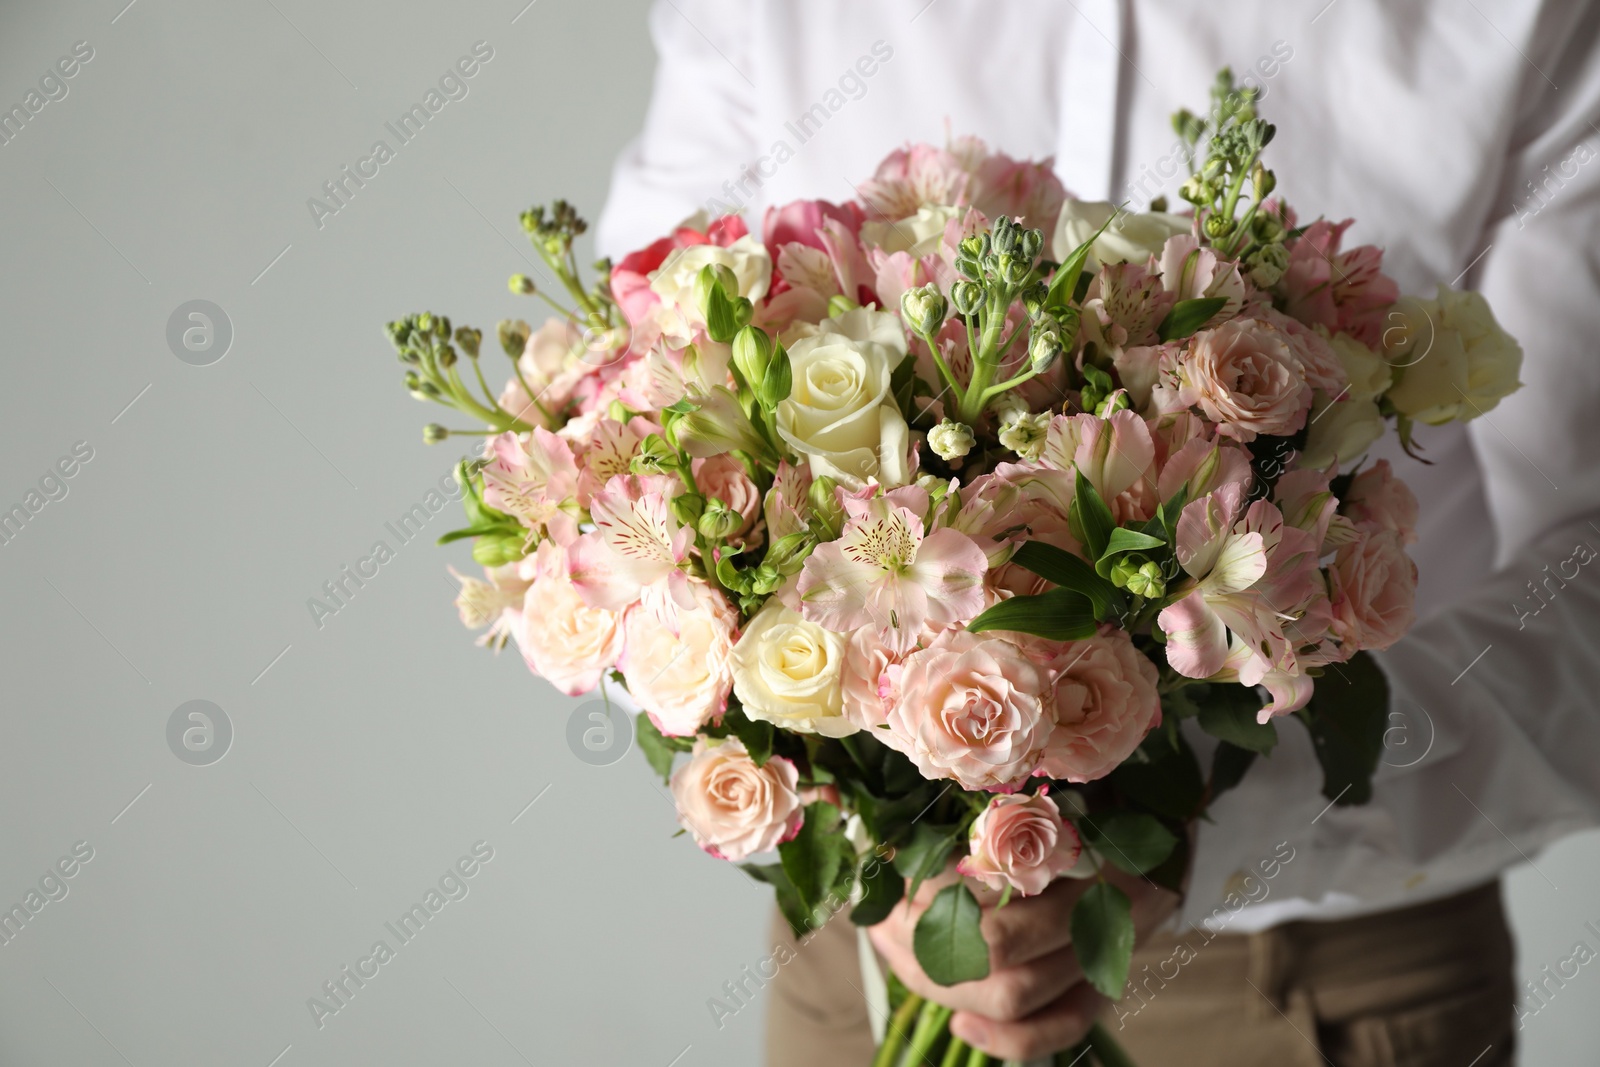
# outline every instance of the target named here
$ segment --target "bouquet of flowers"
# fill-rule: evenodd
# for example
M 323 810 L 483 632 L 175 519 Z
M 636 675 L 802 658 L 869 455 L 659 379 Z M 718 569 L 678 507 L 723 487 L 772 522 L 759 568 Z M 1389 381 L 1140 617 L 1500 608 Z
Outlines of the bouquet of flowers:
M 683 828 L 714 858 L 751 864 L 799 936 L 848 906 L 850 921 L 870 926 L 953 862 L 963 876 L 940 890 L 915 926 L 916 959 L 932 981 L 948 986 L 989 973 L 981 914 L 1062 877 L 1090 879 L 1072 917 L 1072 943 L 1089 983 L 1110 998 L 1123 992 L 1134 938 L 1128 898 L 1106 875 L 1117 869 L 1181 890 L 1191 823 L 1275 744 L 1282 719 L 1308 727 L 1323 770 L 1322 793 L 1340 805 L 1366 801 L 1386 722 L 1386 682 L 1366 651 L 1391 646 L 1413 621 L 1415 498 L 1386 462 L 1357 463 L 1391 423 L 1413 456 L 1415 426 L 1476 416 L 1516 388 L 1520 351 L 1473 292 L 1402 300 L 1375 247 L 1342 248 L 1347 222 L 1299 221 L 1261 160 L 1275 130 L 1224 71 L 1205 117 L 1180 111 L 1173 124 L 1191 152 L 1185 211 L 1133 214 L 1068 196 L 1046 162 L 1019 162 L 970 139 L 894 150 L 849 203 L 802 201 L 767 211 L 760 241 L 739 217 L 697 218 L 583 281 L 572 248 L 586 225 L 564 201 L 521 217 L 550 278 L 512 277 L 511 289 L 555 308 L 543 326 L 499 322 L 511 380 L 495 393 L 480 368 L 481 332 L 426 313 L 388 324 L 412 395 L 452 407 L 488 430 L 426 427 L 427 441 L 483 434 L 482 453 L 457 466 L 470 524 L 442 540 L 470 538 L 485 579 L 463 578 L 458 610 L 496 648 L 514 640 L 532 670 L 569 695 L 611 684 L 639 709 L 638 744 L 674 794 Z M 948 1033 L 949 1011 L 890 980 L 893 1013 L 876 1064 L 989 1062 Z M 1097 1062 L 1124 1062 L 1114 1042 L 1097 1028 L 1087 1040 Z M 1197 729 L 1217 741 L 1206 767 L 1185 738 Z

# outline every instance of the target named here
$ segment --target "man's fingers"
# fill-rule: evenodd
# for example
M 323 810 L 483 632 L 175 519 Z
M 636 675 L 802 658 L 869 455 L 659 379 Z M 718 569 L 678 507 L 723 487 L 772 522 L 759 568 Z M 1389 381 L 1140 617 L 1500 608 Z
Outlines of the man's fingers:
M 1053 953 L 1070 944 L 1070 918 L 1072 909 L 1084 890 L 1084 884 L 1077 880 L 1057 880 L 1037 897 L 1015 898 L 1003 908 L 986 910 L 982 920 L 982 931 L 990 949 L 991 965 L 997 968 L 1012 967 Z
M 1021 1019 L 1053 1001 L 1083 978 L 1072 949 L 1068 948 L 1015 967 L 994 970 L 985 979 L 948 986 L 939 985 L 926 976 L 910 950 L 898 939 L 876 927 L 869 934 L 893 971 L 914 992 L 942 1004 L 995 1019 L 1010 1020 Z
M 956 1036 L 992 1056 L 1007 1060 L 1024 1060 L 1047 1055 L 1070 1047 L 1082 1039 L 1094 1021 L 1105 1002 L 1087 983 L 1079 983 L 1040 1010 L 1018 1021 L 999 1020 L 961 1010 L 952 1017 L 950 1027 Z

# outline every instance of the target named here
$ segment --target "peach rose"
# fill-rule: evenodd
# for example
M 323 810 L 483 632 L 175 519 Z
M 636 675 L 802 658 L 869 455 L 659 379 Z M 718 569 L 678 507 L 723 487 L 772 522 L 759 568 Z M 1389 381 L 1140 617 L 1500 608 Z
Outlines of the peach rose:
M 1043 787 L 1037 795 L 1017 794 L 994 797 L 972 825 L 969 842 L 970 854 L 957 863 L 959 872 L 996 891 L 1002 890 L 1007 884 L 1023 895 L 1035 895 L 1043 891 L 1057 876 L 1075 866 L 1081 853 L 1081 842 L 1074 827 L 1064 821 Z
M 1388 648 L 1396 642 L 1414 622 L 1417 566 L 1404 552 L 1400 533 L 1391 529 L 1366 530 L 1360 539 L 1341 546 L 1327 572 L 1333 613 L 1332 630 L 1347 651 Z
M 619 665 L 631 695 L 664 735 L 691 736 L 705 723 L 721 720 L 732 685 L 731 659 L 738 612 L 717 592 L 697 581 L 691 588 L 696 607 L 678 610 L 679 633 L 675 635 L 650 612 L 637 608 L 626 612 L 623 653 Z
M 1273 325 L 1259 320 L 1236 319 L 1196 335 L 1181 362 L 1181 374 L 1207 418 L 1218 424 L 1218 432 L 1246 444 L 1259 435 L 1288 435 L 1303 427 L 1313 394 L 1286 335 Z
M 893 746 L 902 750 L 928 779 L 953 778 L 966 790 L 1014 788 L 1033 772 L 1054 725 L 1043 704 L 1052 675 L 1011 642 L 993 634 L 954 629 L 941 633 L 930 646 L 909 654 L 900 675 L 898 698 L 888 712 L 887 723 Z
M 517 639 L 529 668 L 568 696 L 593 690 L 604 672 L 616 663 L 623 648 L 623 628 L 620 614 L 585 604 L 568 577 L 565 552 L 552 541 L 542 541 L 533 559 L 535 576 L 524 595 Z
M 670 785 L 680 822 L 703 850 L 715 857 L 737 862 L 757 853 L 769 851 L 798 833 L 804 818 L 803 805 L 797 788 L 798 774 L 790 760 L 775 756 L 758 768 L 738 739 L 714 740 L 702 738 L 695 743 L 690 760 L 673 774 Z
M 1353 478 L 1342 502 L 1344 515 L 1359 524 L 1368 524 L 1378 529 L 1392 530 L 1399 534 L 1402 544 L 1412 544 L 1418 539 L 1415 530 L 1419 513 L 1418 501 L 1405 482 L 1395 476 L 1388 461 L 1382 458 Z
M 1151 729 L 1161 722 L 1161 707 L 1157 688 L 1158 672 L 1154 664 L 1136 649 L 1126 632 L 1118 630 L 1064 645 L 1053 665 L 1060 671 L 1046 702 L 1055 722 L 1039 768 L 1045 776 L 1081 783 L 1102 778 L 1133 753 Z

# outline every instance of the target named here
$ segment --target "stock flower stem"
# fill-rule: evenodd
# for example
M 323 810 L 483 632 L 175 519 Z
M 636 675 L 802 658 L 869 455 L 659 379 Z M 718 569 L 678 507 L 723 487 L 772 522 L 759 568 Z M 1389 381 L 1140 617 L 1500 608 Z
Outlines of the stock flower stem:
M 927 1056 L 941 1035 L 945 1033 L 952 1012 L 950 1008 L 928 1001 L 921 1008 L 914 1033 L 902 1062 L 909 1067 L 923 1067 Z
M 990 1061 L 988 1055 L 978 1048 L 972 1048 L 966 1063 L 965 1067 L 987 1067 Z
M 1086 1039 L 1093 1051 L 1093 1057 L 1101 1067 L 1135 1067 L 1134 1063 L 1116 1040 L 1098 1021 L 1091 1027 Z
M 896 1067 L 913 1018 L 924 1003 L 923 998 L 915 994 L 908 994 L 907 998 L 896 1011 L 890 1020 L 886 1030 L 884 1041 L 873 1061 L 872 1067 Z
M 940 1067 L 963 1067 L 971 1050 L 969 1046 L 960 1039 L 952 1035 L 945 1053 L 941 1060 Z

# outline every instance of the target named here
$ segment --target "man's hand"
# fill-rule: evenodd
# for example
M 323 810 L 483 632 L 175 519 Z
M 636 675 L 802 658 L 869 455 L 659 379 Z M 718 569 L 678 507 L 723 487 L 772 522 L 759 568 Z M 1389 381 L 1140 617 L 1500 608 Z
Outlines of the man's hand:
M 869 931 L 874 944 L 896 974 L 913 992 L 956 1009 L 949 1026 L 956 1036 L 991 1055 L 1003 1059 L 1025 1059 L 1047 1055 L 1070 1047 L 1083 1037 L 1106 1002 L 1084 979 L 1070 942 L 1070 911 L 1093 880 L 1059 879 L 1035 898 L 1014 897 L 1002 910 L 994 907 L 999 894 L 972 886 L 984 908 L 982 929 L 990 950 L 990 974 L 984 979 L 946 987 L 932 982 L 917 963 L 912 946 L 913 930 L 938 890 L 957 880 L 953 870 L 922 884 L 914 900 L 902 901 L 885 921 Z M 1177 908 L 1178 896 L 1139 877 L 1108 871 L 1107 878 L 1130 896 L 1138 938 L 1159 925 Z

